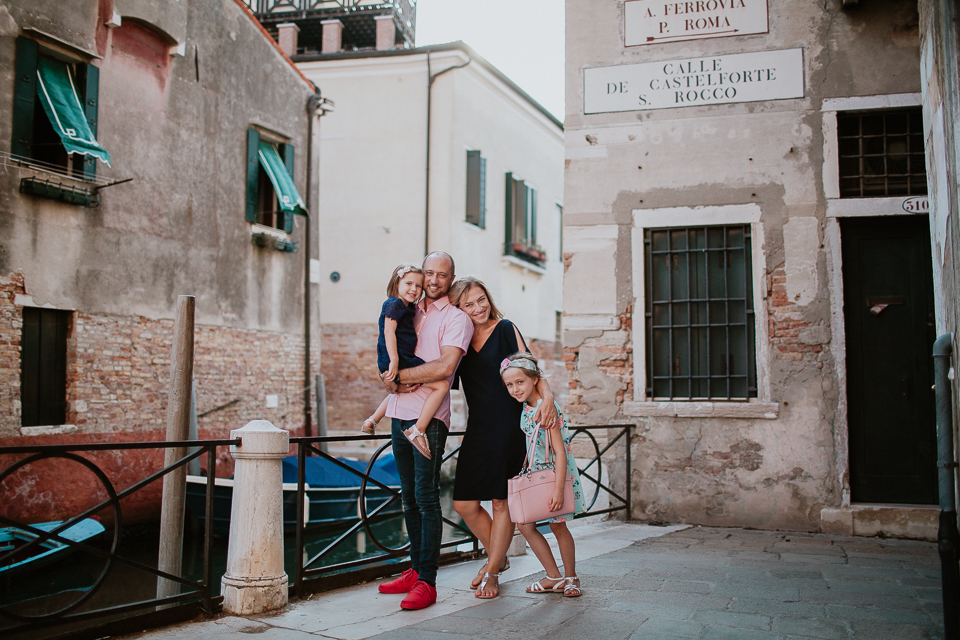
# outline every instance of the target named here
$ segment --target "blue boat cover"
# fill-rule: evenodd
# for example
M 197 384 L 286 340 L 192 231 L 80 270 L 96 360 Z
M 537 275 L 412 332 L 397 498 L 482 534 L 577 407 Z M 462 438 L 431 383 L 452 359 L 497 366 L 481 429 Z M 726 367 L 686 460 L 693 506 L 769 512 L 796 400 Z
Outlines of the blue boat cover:
M 352 473 L 325 458 L 317 456 L 310 456 L 305 458 L 305 479 L 307 484 L 312 487 L 360 487 L 362 473 L 366 472 L 368 462 L 338 458 L 340 462 L 356 470 L 357 474 Z M 370 473 L 372 478 L 388 486 L 399 486 L 399 479 L 393 454 L 386 454 L 378 459 Z M 297 483 L 297 456 L 290 456 L 283 459 L 282 465 L 283 483 Z M 373 489 L 377 486 L 368 482 L 368 488 Z

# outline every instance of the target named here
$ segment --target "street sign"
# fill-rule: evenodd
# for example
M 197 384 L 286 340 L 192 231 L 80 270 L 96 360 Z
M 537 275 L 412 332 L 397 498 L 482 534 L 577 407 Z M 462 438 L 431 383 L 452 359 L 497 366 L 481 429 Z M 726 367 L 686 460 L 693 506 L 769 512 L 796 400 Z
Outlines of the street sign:
M 681 2 L 673 2 L 662 0 L 629 0 L 624 3 L 624 46 L 659 44 L 676 41 L 768 33 L 768 15 L 767 0 L 701 0 Z
M 800 98 L 804 96 L 803 50 L 793 49 L 716 56 L 584 69 L 584 114 L 611 112 L 637 111 L 718 104 Z

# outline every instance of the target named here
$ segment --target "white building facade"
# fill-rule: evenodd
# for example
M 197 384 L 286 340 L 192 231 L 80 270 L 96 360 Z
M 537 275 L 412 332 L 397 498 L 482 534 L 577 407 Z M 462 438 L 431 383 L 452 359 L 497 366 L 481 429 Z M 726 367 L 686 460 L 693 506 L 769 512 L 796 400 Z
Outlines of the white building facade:
M 376 324 L 391 271 L 402 262 L 419 263 L 428 251 L 445 250 L 455 257 L 457 276 L 476 275 L 487 284 L 498 306 L 552 364 L 559 323 L 562 289 L 561 223 L 563 200 L 563 135 L 561 123 L 465 44 L 455 43 L 419 48 L 296 56 L 299 69 L 336 102 L 336 111 L 326 117 L 318 179 L 327 187 L 319 205 L 322 366 L 326 381 L 331 430 L 353 430 L 375 407 L 382 393 L 376 383 Z M 557 385 L 566 387 L 566 374 Z

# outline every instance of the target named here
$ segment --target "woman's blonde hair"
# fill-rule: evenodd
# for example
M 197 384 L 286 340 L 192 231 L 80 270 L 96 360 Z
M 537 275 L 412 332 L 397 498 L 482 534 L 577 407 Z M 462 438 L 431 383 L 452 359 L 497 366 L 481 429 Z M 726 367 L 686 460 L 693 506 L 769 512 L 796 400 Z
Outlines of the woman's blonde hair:
M 449 299 L 453 305 L 459 307 L 461 298 L 472 289 L 476 287 L 481 289 L 487 298 L 489 305 L 490 313 L 490 317 L 495 320 L 503 319 L 503 315 L 496 306 L 488 289 L 480 279 L 470 276 L 458 279 L 452 286 L 449 295 Z
M 420 266 L 412 263 L 403 263 L 394 269 L 386 289 L 386 293 L 388 297 L 399 298 L 399 284 L 402 278 L 409 273 L 415 273 L 422 274 L 423 272 Z

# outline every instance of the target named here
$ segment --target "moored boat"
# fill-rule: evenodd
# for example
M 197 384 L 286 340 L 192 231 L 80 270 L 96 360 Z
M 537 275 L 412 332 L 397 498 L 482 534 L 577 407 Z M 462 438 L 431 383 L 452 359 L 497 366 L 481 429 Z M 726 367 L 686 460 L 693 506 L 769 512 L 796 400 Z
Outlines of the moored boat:
M 36 540 L 37 536 L 29 531 L 16 527 L 0 528 L 0 576 L 4 577 L 18 575 L 33 570 L 64 558 L 76 550 L 73 546 L 54 540 L 43 541 L 26 548 L 28 544 Z M 58 534 L 62 538 L 77 542 L 86 542 L 91 541 L 105 530 L 102 524 L 95 519 L 87 518 L 76 523 Z M 62 520 L 29 525 L 49 533 L 61 525 Z
M 338 458 L 340 462 L 357 472 L 352 472 L 325 458 L 312 456 L 306 458 L 304 516 L 307 527 L 322 527 L 357 521 L 360 511 L 359 498 L 362 473 L 366 473 L 367 462 Z M 297 522 L 297 456 L 290 456 L 282 460 L 283 485 L 283 517 L 285 530 L 294 530 Z M 233 479 L 216 478 L 214 483 L 213 528 L 215 534 L 227 534 L 229 530 L 233 485 Z M 186 507 L 202 524 L 205 518 L 206 477 L 187 475 Z M 399 479 L 392 453 L 379 458 L 370 473 L 371 478 L 395 490 L 399 490 Z M 365 489 L 365 505 L 368 516 L 393 494 L 372 482 L 368 482 Z M 399 497 L 379 512 L 377 516 L 392 515 L 402 512 Z

